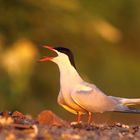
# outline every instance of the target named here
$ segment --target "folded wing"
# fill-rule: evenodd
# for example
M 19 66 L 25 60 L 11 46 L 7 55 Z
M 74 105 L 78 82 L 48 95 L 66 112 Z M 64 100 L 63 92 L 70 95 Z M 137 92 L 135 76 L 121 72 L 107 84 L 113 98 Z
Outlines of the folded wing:
M 82 84 L 80 86 L 79 84 L 71 94 L 71 96 L 75 103 L 76 103 L 83 108 L 89 112 L 99 112 L 101 113 L 107 111 L 114 111 L 116 106 L 117 106 L 117 101 L 113 100 L 115 99 L 110 98 L 101 91 L 95 86 L 90 86 Z

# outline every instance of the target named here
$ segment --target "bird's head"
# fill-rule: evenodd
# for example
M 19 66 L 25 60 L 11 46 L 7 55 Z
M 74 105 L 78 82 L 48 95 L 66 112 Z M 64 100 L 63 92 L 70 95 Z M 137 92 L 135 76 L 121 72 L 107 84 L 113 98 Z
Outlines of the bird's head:
M 43 62 L 44 61 L 52 61 L 58 64 L 59 65 L 61 63 L 65 63 L 70 62 L 73 67 L 75 67 L 74 58 L 74 57 L 70 49 L 62 47 L 57 47 L 43 46 L 43 47 L 48 49 L 56 53 L 58 55 L 54 57 L 45 57 L 39 60 L 39 61 Z

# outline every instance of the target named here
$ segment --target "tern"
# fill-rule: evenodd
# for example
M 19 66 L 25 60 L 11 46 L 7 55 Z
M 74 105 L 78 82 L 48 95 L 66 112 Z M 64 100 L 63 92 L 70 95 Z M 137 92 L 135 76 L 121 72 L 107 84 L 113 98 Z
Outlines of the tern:
M 110 96 L 107 95 L 103 92 L 95 85 L 87 82 L 83 80 L 77 71 L 76 68 L 73 54 L 70 49 L 61 47 L 57 47 L 43 46 L 46 48 L 56 53 L 58 55 L 54 57 L 45 57 L 39 60 L 40 61 L 51 61 L 57 64 L 59 68 L 60 74 L 60 90 L 57 101 L 60 106 L 61 106 L 68 111 L 72 113 L 77 115 L 77 121 L 79 124 L 80 120 L 80 116 L 87 113 L 88 115 L 88 124 L 92 123 L 91 122 L 92 113 L 100 113 L 112 111 L 114 112 L 133 113 L 140 113 L 140 110 L 131 107 L 128 105 L 133 105 L 140 104 L 140 98 L 131 99 L 118 97 Z

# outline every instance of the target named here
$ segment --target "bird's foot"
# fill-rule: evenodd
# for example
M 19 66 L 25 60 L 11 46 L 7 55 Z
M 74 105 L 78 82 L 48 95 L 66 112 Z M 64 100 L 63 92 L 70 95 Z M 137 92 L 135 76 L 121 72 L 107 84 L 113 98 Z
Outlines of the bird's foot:
M 83 126 L 82 121 L 79 122 L 75 121 L 70 123 L 71 127 L 76 128 L 82 128 L 82 124 Z
M 88 131 L 90 130 L 94 130 L 94 129 L 96 126 L 95 127 L 93 123 L 87 124 L 89 123 L 85 123 L 80 121 L 80 123 L 76 122 L 72 122 L 71 121 L 70 126 L 75 129 L 76 128 L 84 129 Z

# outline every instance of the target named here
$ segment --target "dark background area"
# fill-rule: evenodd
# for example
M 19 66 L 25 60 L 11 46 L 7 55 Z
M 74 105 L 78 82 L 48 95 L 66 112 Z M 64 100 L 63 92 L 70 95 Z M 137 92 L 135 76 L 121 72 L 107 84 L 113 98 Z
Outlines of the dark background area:
M 42 45 L 61 46 L 69 48 L 74 52 L 77 67 L 80 74 L 84 79 L 95 84 L 108 95 L 132 98 L 140 97 L 140 18 L 140 0 L 124 0 L 100 1 L 96 0 L 92 1 L 78 0 L 39 0 L 26 0 L 22 1 L 16 0 L 10 1 L 0 0 L 0 110 L 17 110 L 34 115 L 45 109 L 50 109 L 67 120 L 75 117 L 56 104 L 59 88 L 59 71 L 56 65 L 50 62 L 46 63 L 39 63 L 37 59 L 51 54 L 48 50 L 41 47 Z M 97 122 L 106 118 L 106 122 L 112 119 L 116 121 L 117 118 L 122 119 L 124 121 L 131 120 L 132 122 L 139 121 L 139 115 L 131 115 L 111 113 L 106 113 L 103 115 L 96 115 L 95 120 Z

